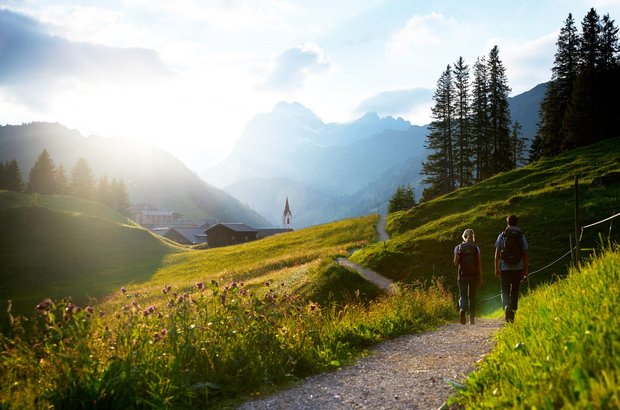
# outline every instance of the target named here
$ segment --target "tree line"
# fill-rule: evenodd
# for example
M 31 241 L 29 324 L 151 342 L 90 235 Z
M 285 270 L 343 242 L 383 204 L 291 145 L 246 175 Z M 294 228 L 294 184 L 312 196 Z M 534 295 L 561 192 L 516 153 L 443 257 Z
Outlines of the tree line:
M 582 20 L 580 33 L 571 12 L 564 22 L 556 43 L 557 49 L 552 70 L 552 77 L 541 105 L 539 120 L 539 129 L 530 149 L 530 159 L 535 160 L 543 156 L 553 156 L 565 151 L 606 139 L 620 136 L 620 121 L 618 121 L 616 99 L 620 92 L 620 51 L 618 29 L 608 13 L 601 18 L 593 7 Z
M 104 175 L 97 181 L 87 161 L 83 158 L 78 159 L 71 171 L 71 176 L 67 177 L 66 172 L 62 164 L 57 167 L 45 148 L 39 155 L 29 174 L 28 182 L 24 183 L 21 172 L 16 160 L 0 162 L 0 189 L 18 192 L 27 192 L 54 195 L 72 195 L 80 198 L 99 201 L 126 216 L 131 216 L 131 206 L 128 193 L 123 179 L 109 181 L 108 177 Z
M 431 113 L 432 120 L 430 124 L 425 147 L 431 151 L 423 165 L 421 174 L 426 176 L 424 182 L 429 186 L 423 191 L 422 200 L 428 200 L 483 180 L 501 172 L 513 169 L 525 163 L 526 141 L 521 134 L 521 125 L 517 122 L 511 123 L 510 111 L 507 98 L 510 91 L 505 68 L 499 57 L 499 49 L 495 45 L 486 57 L 479 57 L 474 64 L 472 71 L 461 56 L 453 65 L 448 65 L 439 78 L 433 97 L 434 104 Z

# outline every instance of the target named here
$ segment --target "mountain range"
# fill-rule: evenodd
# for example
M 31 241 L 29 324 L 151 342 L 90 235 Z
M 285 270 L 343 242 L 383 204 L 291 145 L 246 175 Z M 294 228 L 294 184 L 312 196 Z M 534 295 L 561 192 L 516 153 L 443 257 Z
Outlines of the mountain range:
M 298 103 L 281 102 L 269 113 L 258 114 L 249 122 L 235 148 L 227 158 L 203 175 L 206 180 L 228 192 L 275 224 L 280 222 L 284 200 L 288 196 L 293 214 L 293 226 L 298 228 L 344 218 L 376 212 L 385 213 L 389 199 L 399 185 L 412 185 L 418 199 L 424 187 L 419 171 L 428 153 L 424 146 L 428 127 L 413 125 L 401 118 L 381 117 L 371 112 L 350 123 L 325 123 L 310 110 Z M 537 131 L 539 105 L 547 86 L 541 84 L 524 93 L 509 99 L 512 120 L 521 123 L 522 134 L 531 140 Z
M 57 166 L 62 164 L 69 178 L 72 168 L 80 157 L 86 159 L 97 179 L 105 174 L 109 179 L 123 179 L 127 187 L 131 202 L 135 204 L 147 203 L 157 208 L 169 209 L 183 214 L 185 220 L 201 224 L 205 222 L 243 222 L 253 226 L 262 227 L 271 226 L 269 222 L 256 212 L 249 209 L 227 193 L 208 184 L 201 179 L 178 159 L 154 147 L 129 141 L 125 139 L 116 139 L 93 136 L 86 137 L 75 131 L 56 123 L 32 123 L 28 124 L 0 126 L 0 161 L 17 160 L 25 181 L 39 154 L 46 149 Z

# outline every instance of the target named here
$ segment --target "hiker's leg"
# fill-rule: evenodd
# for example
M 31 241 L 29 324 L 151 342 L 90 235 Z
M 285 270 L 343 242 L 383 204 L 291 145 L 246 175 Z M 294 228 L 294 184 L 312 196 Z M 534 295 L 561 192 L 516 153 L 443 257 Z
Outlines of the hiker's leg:
M 477 279 L 470 279 L 468 283 L 469 285 L 469 300 L 470 320 L 474 321 L 473 320 L 473 319 L 475 315 L 475 308 L 476 306 L 475 301 L 476 297 Z
M 504 310 L 510 305 L 511 285 L 510 275 L 510 271 L 501 271 L 500 281 L 501 283 L 501 295 L 502 307 Z
M 461 277 L 459 277 L 457 283 L 458 281 L 459 295 L 459 308 L 460 310 L 467 311 L 469 306 L 468 305 L 468 284 L 467 280 Z
M 517 271 L 511 271 L 511 276 L 512 274 L 511 281 L 510 304 L 512 311 L 516 312 L 518 306 L 519 288 L 520 283 L 522 278 L 523 273 L 522 269 Z

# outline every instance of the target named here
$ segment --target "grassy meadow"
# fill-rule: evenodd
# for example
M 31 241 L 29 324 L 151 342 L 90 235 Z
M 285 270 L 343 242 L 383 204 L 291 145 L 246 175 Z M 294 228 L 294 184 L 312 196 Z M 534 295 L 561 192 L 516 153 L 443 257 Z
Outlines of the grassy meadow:
M 0 408 L 52 407 L 57 408 L 180 408 L 227 407 L 241 399 L 250 398 L 308 375 L 337 368 L 362 353 L 369 346 L 390 337 L 429 329 L 455 316 L 451 298 L 440 283 L 425 287 L 404 285 L 396 295 L 388 296 L 353 272 L 335 264 L 334 258 L 369 243 L 375 236 L 376 216 L 368 216 L 305 229 L 238 246 L 205 250 L 175 247 L 132 225 L 126 227 L 148 236 L 147 243 L 159 249 L 151 270 L 125 279 L 126 283 L 112 290 L 96 304 L 78 303 L 74 298 L 44 299 L 33 305 L 34 316 L 8 315 L 9 326 L 0 339 Z M 84 212 L 55 210 L 39 203 L 5 208 L 11 210 L 51 213 L 50 219 L 59 225 L 72 217 L 78 225 Z M 110 277 L 97 271 L 88 276 L 92 289 L 108 289 Z M 110 229 L 126 223 L 89 215 L 88 219 Z M 57 286 L 69 296 L 75 288 L 59 280 Z M 51 241 L 44 243 L 55 252 L 65 252 Z M 148 262 L 148 254 L 138 253 L 142 263 Z M 90 224 L 96 233 L 103 228 Z
M 490 297 L 499 293 L 499 284 L 494 275 L 494 246 L 497 236 L 506 227 L 505 218 L 511 214 L 518 214 L 529 245 L 530 271 L 534 271 L 555 260 L 570 249 L 569 234 L 574 234 L 574 176 L 579 175 L 579 187 L 581 224 L 585 225 L 608 217 L 620 210 L 620 185 L 591 189 L 589 185 L 593 178 L 613 171 L 620 172 L 620 137 L 550 158 L 546 158 L 516 170 L 500 174 L 485 181 L 419 205 L 408 211 L 388 215 L 388 231 L 392 237 L 390 241 L 370 245 L 352 255 L 352 260 L 375 270 L 392 279 L 406 282 L 430 280 L 442 276 L 448 288 L 456 293 L 456 272 L 452 262 L 452 250 L 461 240 L 461 234 L 467 228 L 473 228 L 481 251 L 484 282 L 480 297 Z M 601 245 L 599 234 L 603 235 L 603 243 L 607 242 L 610 224 L 606 223 L 584 231 L 582 256 L 587 259 L 590 249 Z M 532 276 L 530 282 L 532 286 L 551 281 L 557 275 L 566 275 L 571 259 L 566 258 L 551 268 Z M 499 307 L 499 298 L 482 304 L 483 311 L 491 312 Z M 612 229 L 610 240 L 620 241 L 620 229 Z
M 541 286 L 521 301 L 517 319 L 514 324 L 502 328 L 497 335 L 497 346 L 470 378 L 457 401 L 462 405 L 470 409 L 523 408 L 556 409 L 561 408 L 580 408 L 605 409 L 620 408 L 620 328 L 617 321 L 620 316 L 620 248 L 605 250 L 601 255 L 585 265 L 580 271 L 572 270 L 566 279 L 553 284 Z

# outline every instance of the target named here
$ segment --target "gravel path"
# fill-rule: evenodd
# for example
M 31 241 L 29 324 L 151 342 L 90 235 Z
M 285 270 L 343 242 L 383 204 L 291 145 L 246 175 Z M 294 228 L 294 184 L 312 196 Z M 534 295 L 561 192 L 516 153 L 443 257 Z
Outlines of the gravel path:
M 401 337 L 383 343 L 372 349 L 369 356 L 360 359 L 354 364 L 337 371 L 310 377 L 293 388 L 259 400 L 245 403 L 239 408 L 245 410 L 274 409 L 316 410 L 321 409 L 438 409 L 454 390 L 448 381 L 463 382 L 479 360 L 493 348 L 492 334 L 502 325 L 501 321 L 493 319 L 478 319 L 475 325 L 447 324 L 435 331 Z

